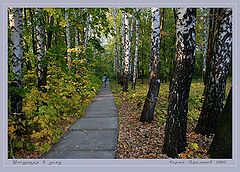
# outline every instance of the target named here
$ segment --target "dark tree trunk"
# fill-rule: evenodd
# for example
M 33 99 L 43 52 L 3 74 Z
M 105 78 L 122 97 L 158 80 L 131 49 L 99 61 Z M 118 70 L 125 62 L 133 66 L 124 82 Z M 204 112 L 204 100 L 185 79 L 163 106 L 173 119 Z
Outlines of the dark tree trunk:
M 209 75 L 210 71 L 210 66 L 209 66 L 213 56 L 213 50 L 212 52 L 214 45 L 214 39 L 215 39 L 217 35 L 215 34 L 217 33 L 216 31 L 219 26 L 218 27 L 217 21 L 218 11 L 212 8 L 209 11 L 209 26 L 208 43 L 207 53 L 206 62 L 206 69 L 204 79 L 204 84 L 206 85 L 207 78 L 210 74 Z
M 219 120 L 219 124 L 214 137 L 209 151 L 211 159 L 212 158 L 224 159 L 228 158 L 231 159 L 232 157 L 232 87 L 231 90 L 229 92 L 226 103 L 224 107 L 221 119 Z
M 177 17 L 176 10 L 177 9 L 173 8 L 174 18 L 175 26 L 176 28 L 177 22 Z
M 33 54 L 36 55 L 37 53 L 36 43 L 35 36 L 35 30 L 34 25 L 35 27 L 34 20 L 34 16 L 35 18 L 34 13 L 34 9 L 30 8 L 29 9 L 29 13 L 31 24 L 31 28 L 32 42 Z
M 158 97 L 160 86 L 160 10 L 157 8 L 152 8 L 152 34 L 151 38 L 152 42 L 151 49 L 151 67 L 150 80 L 148 93 L 146 98 L 145 101 L 142 113 L 140 119 L 141 122 L 149 122 L 149 123 L 153 120 L 154 116 L 154 112 Z
M 24 17 L 24 24 L 26 28 L 27 26 L 27 11 L 26 10 L 28 9 L 24 8 L 23 7 Z
M 26 8 L 23 8 L 24 18 L 24 29 L 28 30 L 27 17 L 27 15 Z M 26 51 L 28 54 L 29 51 L 29 47 L 27 41 L 23 38 L 25 46 Z
M 49 25 L 50 26 L 47 32 L 47 44 L 46 47 L 48 51 L 51 47 L 52 43 L 53 32 L 54 18 L 53 16 L 50 16 L 50 20 Z
M 160 37 L 161 41 L 161 47 L 163 54 L 162 52 L 162 56 L 165 61 L 167 60 L 166 56 L 165 45 L 165 39 L 163 35 L 164 26 L 165 14 L 165 10 L 163 7 L 161 14 L 161 19 L 160 24 L 161 22 L 160 27 L 160 33 L 161 39 Z M 161 77 L 160 77 L 163 84 L 165 79 L 165 74 L 162 70 L 160 73 L 161 73 Z
M 53 33 L 53 43 L 56 47 L 58 45 L 58 41 L 59 35 L 60 33 L 56 31 L 56 32 Z M 58 28 L 59 27 L 60 19 L 56 19 L 56 27 Z
M 178 154 L 185 150 L 186 145 L 187 147 L 186 138 L 187 119 L 188 107 L 188 100 L 190 88 L 191 83 L 194 70 L 195 58 L 195 46 L 196 48 L 195 33 L 196 9 L 192 8 L 177 8 L 176 11 L 176 38 L 176 62 L 174 70 L 172 79 L 170 85 L 169 101 L 168 110 L 168 114 L 165 131 L 165 139 L 163 148 L 163 152 L 170 157 L 174 158 L 178 157 Z
M 217 27 L 213 29 L 216 34 L 210 39 L 214 39 L 211 41 L 213 42 L 209 41 L 209 47 L 212 47 L 213 49 L 207 51 L 209 52 L 207 62 L 206 81 L 204 93 L 204 97 L 205 97 L 202 109 L 195 131 L 203 135 L 208 135 L 215 134 L 217 126 L 221 117 L 222 112 L 223 108 L 223 103 L 225 96 L 226 78 L 227 80 L 228 68 L 232 55 L 232 13 L 231 9 L 223 8 L 218 9 L 214 9 L 213 14 L 217 15 L 216 21 L 212 21 L 212 25 Z M 212 29 L 210 28 L 210 34 Z
M 172 57 L 169 63 L 170 65 L 169 74 L 169 78 L 168 79 L 171 84 L 171 81 L 172 77 L 175 64 L 175 59 L 176 58 Z M 173 14 L 175 15 L 173 15 L 175 26 L 175 35 L 172 43 L 174 44 L 172 45 L 176 44 L 176 11 L 174 7 L 173 9 Z M 176 47 L 174 49 L 176 52 Z

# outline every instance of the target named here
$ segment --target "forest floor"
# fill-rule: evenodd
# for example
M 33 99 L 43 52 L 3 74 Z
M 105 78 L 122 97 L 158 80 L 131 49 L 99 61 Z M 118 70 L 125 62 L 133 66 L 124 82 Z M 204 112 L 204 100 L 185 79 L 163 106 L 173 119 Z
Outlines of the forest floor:
M 119 119 L 119 132 L 117 149 L 116 158 L 121 159 L 135 159 L 133 158 L 159 159 L 157 158 L 164 159 L 169 158 L 168 156 L 162 153 L 162 149 L 164 141 L 164 136 L 168 101 L 169 87 L 169 83 L 165 83 L 161 84 L 160 89 L 160 93 L 158 102 L 155 110 L 154 119 L 152 123 L 143 123 L 139 121 L 141 113 L 147 93 L 148 89 L 148 83 L 141 84 L 140 81 L 137 85 L 135 90 L 129 89 L 129 92 L 122 92 L 122 87 L 115 82 L 114 81 L 111 85 L 115 99 L 115 101 L 118 107 Z M 206 137 L 195 133 L 194 131 L 201 108 L 203 101 L 203 93 L 204 87 L 203 83 L 199 80 L 193 80 L 191 87 L 190 95 L 189 100 L 188 123 L 187 130 L 187 144 L 186 151 L 180 154 L 178 158 L 192 158 L 190 159 L 199 158 L 204 159 L 209 158 L 208 150 L 210 145 L 212 141 L 212 137 Z M 228 93 L 232 82 L 228 78 L 226 90 L 226 96 Z

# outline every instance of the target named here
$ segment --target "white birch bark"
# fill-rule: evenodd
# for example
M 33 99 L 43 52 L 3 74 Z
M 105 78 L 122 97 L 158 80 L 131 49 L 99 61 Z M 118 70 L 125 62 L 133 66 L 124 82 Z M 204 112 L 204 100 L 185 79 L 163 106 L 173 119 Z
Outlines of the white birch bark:
M 114 69 L 115 75 L 119 76 L 118 75 L 119 73 L 118 64 L 118 54 L 117 39 L 117 32 L 116 23 L 117 25 L 116 21 L 117 13 L 116 15 L 116 10 L 114 7 L 113 11 L 114 25 L 114 36 L 115 34 L 114 43 Z
M 123 73 L 124 59 L 124 49 L 125 37 L 125 33 L 124 28 L 125 30 L 124 26 L 125 28 L 125 12 L 126 11 L 122 10 L 122 51 L 121 66 L 121 74 L 123 78 Z
M 151 65 L 149 89 L 145 101 L 143 109 L 140 120 L 142 122 L 150 122 L 153 120 L 154 116 L 154 112 L 158 97 L 160 86 L 160 9 L 156 8 L 151 8 L 152 19 L 152 23 L 151 30 L 152 28 L 151 37 L 151 42 L 152 40 L 151 47 Z
M 71 41 L 70 28 L 69 13 L 69 9 L 67 8 L 65 8 L 65 20 L 67 25 L 66 26 L 66 30 L 67 46 L 67 60 L 68 68 L 71 69 L 72 62 L 71 59 L 71 54 L 70 50 L 71 46 Z
M 36 31 L 36 43 L 37 51 L 36 49 L 38 64 L 37 64 L 38 82 L 38 86 L 40 87 L 46 85 L 46 66 L 43 64 L 45 59 L 45 31 L 44 26 L 43 9 L 41 8 L 36 8 L 35 13 L 38 19 L 37 18 Z
M 165 130 L 165 137 L 164 141 L 163 152 L 167 154 L 170 158 L 177 158 L 179 154 L 184 151 L 187 145 L 186 135 L 187 125 L 188 101 L 191 83 L 194 71 L 195 60 L 196 40 L 195 34 L 196 16 L 196 8 L 176 8 L 176 47 L 175 64 L 170 85 L 169 95 L 168 112 L 167 120 Z
M 90 16 L 91 15 L 87 14 L 86 22 L 85 25 L 86 23 L 85 32 L 85 39 L 84 44 L 86 49 L 88 46 L 89 33 L 90 25 Z
M 204 96 L 205 97 L 201 111 L 195 131 L 203 135 L 208 135 L 215 134 L 216 130 L 218 126 L 218 123 L 221 118 L 222 113 L 224 105 L 225 93 L 228 72 L 231 63 L 232 57 L 232 8 L 215 8 L 210 10 L 210 14 L 212 15 L 210 22 L 215 24 L 212 24 L 212 26 L 215 29 L 209 28 L 209 30 L 214 30 L 214 36 L 210 39 L 212 33 L 209 33 L 209 46 L 208 50 L 206 79 L 205 83 Z M 210 41 L 212 38 L 212 49 L 210 49 Z
M 131 24 L 130 22 L 129 27 L 131 25 L 129 32 L 129 39 L 131 43 L 132 41 L 132 37 L 134 30 L 134 20 L 135 16 L 134 18 L 135 12 L 134 10 L 134 13 L 131 17 Z M 129 65 L 129 74 L 132 74 L 132 70 L 131 57 L 131 51 L 132 47 L 130 45 L 130 57 L 129 62 L 130 60 Z
M 124 79 L 123 91 L 128 91 L 128 87 L 129 73 L 130 56 L 130 49 L 131 43 L 130 39 L 129 26 L 129 17 L 127 12 L 125 12 L 124 19 L 124 70 L 123 81 Z
M 20 8 L 10 8 L 9 11 L 10 26 L 11 34 L 11 38 L 12 56 L 13 54 L 12 61 L 12 66 L 14 75 L 14 79 L 17 81 L 22 81 L 22 72 L 23 54 L 23 44 L 22 25 L 22 9 Z
M 12 67 L 14 75 L 14 79 L 11 83 L 11 88 L 9 97 L 10 99 L 10 107 L 9 111 L 10 115 L 14 116 L 14 117 L 16 124 L 20 124 L 18 122 L 23 120 L 25 116 L 22 112 L 22 101 L 23 99 L 21 94 L 17 91 L 22 89 L 23 81 L 22 82 L 23 73 L 22 69 L 23 59 L 23 45 L 22 24 L 22 8 L 9 8 L 10 32 L 11 32 L 10 39 L 12 51 Z M 17 135 L 21 136 L 21 133 L 15 131 L 16 135 Z
M 137 77 L 138 72 L 137 68 L 138 69 L 137 63 L 138 65 L 138 52 L 139 36 L 139 21 L 137 17 L 136 18 L 136 27 L 135 32 L 136 34 L 135 47 L 134 61 L 133 66 L 133 89 L 135 89 L 136 84 L 136 80 L 138 76 Z M 138 13 L 138 9 L 137 8 L 136 13 Z
M 203 69 L 203 78 L 205 78 L 206 68 L 206 61 L 208 41 L 208 9 L 206 8 L 202 8 L 203 20 L 203 66 L 202 71 Z
M 75 29 L 75 43 L 76 53 L 76 57 L 79 57 L 79 31 L 77 26 Z M 77 24 L 77 21 L 78 23 L 77 18 L 79 14 L 77 10 L 76 9 L 74 15 L 75 13 L 75 21 Z

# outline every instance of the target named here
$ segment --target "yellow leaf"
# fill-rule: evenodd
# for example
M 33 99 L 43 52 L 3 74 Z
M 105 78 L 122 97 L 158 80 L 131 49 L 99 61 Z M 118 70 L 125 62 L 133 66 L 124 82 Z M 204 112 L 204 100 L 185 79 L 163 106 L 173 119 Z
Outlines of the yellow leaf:
M 13 125 L 12 125 L 8 127 L 8 131 L 11 133 L 12 133 L 16 130 Z

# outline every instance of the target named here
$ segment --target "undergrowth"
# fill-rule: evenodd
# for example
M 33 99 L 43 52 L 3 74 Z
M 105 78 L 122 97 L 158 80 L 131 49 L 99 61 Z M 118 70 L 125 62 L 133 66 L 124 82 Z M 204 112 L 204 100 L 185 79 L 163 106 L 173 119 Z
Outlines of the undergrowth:
M 9 114 L 8 121 L 8 140 L 9 158 L 36 158 L 49 151 L 52 145 L 59 140 L 63 133 L 67 131 L 70 125 L 83 116 L 86 108 L 96 94 L 100 87 L 101 81 L 93 72 L 85 67 L 84 61 L 75 61 L 75 72 L 70 72 L 63 68 L 58 61 L 52 61 L 48 68 L 47 84 L 45 87 L 48 91 L 45 93 L 40 91 L 36 88 L 37 80 L 35 70 L 28 70 L 24 76 L 24 87 L 21 91 L 22 96 L 24 97 L 23 102 L 23 112 L 24 118 L 19 121 L 16 120 L 16 115 L 12 114 Z M 20 130 L 22 134 L 18 134 Z

